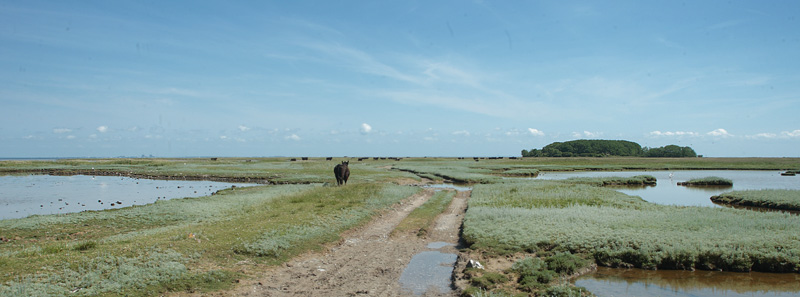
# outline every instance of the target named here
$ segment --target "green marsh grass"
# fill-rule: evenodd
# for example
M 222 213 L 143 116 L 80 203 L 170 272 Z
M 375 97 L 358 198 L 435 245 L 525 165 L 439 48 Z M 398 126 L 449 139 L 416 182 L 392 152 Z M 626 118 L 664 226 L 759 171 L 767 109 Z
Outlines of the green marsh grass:
M 769 189 L 763 190 L 752 190 L 734 191 L 723 193 L 719 195 L 711 197 L 711 200 L 716 203 L 728 205 L 761 207 L 765 208 L 785 210 L 800 210 L 800 190 Z
M 713 176 L 712 177 L 696 178 L 683 182 L 679 182 L 678 185 L 691 186 L 732 186 L 733 184 L 732 180 L 724 178 Z
M 161 201 L 149 205 L 110 210 L 51 216 L 40 216 L 0 221 L 0 234 L 13 240 L 0 246 L 0 297 L 23 292 L 27 295 L 72 295 L 119 294 L 133 296 L 159 295 L 169 291 L 199 291 L 216 290 L 231 286 L 234 279 L 248 276 L 238 272 L 241 261 L 262 265 L 275 265 L 305 251 L 321 249 L 324 244 L 337 241 L 341 232 L 367 222 L 372 216 L 420 190 L 414 187 L 399 186 L 386 183 L 362 183 L 341 187 L 310 185 L 264 186 L 232 189 L 207 197 Z
M 436 217 L 444 211 L 451 202 L 456 193 L 454 190 L 447 190 L 445 191 L 438 191 L 427 201 L 422 205 L 414 210 L 402 221 L 398 225 L 393 231 L 393 233 L 402 233 L 414 230 L 420 236 L 426 235 L 431 227 Z
M 505 253 L 521 251 L 534 252 L 553 250 L 592 255 L 598 264 L 615 267 L 627 267 L 681 269 L 700 269 L 738 271 L 798 272 L 800 268 L 800 219 L 789 214 L 752 212 L 744 210 L 656 205 L 609 189 L 565 182 L 561 185 L 551 182 L 535 182 L 528 185 L 512 184 L 476 185 L 465 217 L 463 235 L 465 240 L 475 248 L 499 251 Z

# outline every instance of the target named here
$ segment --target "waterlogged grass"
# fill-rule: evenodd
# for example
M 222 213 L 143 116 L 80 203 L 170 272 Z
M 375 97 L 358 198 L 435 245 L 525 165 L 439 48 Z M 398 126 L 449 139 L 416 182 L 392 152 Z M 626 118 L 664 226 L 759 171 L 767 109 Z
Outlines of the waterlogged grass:
M 625 267 L 743 271 L 800 272 L 800 219 L 789 214 L 752 212 L 743 210 L 694 207 L 681 207 L 650 204 L 639 199 L 606 189 L 565 182 L 562 186 L 548 182 L 534 182 L 529 185 L 508 184 L 480 185 L 475 187 L 465 219 L 463 234 L 465 240 L 475 248 L 505 253 L 521 251 L 534 252 L 557 250 L 591 255 L 599 265 Z
M 631 177 L 596 177 L 592 178 L 588 177 L 581 177 L 571 178 L 567 180 L 570 182 L 577 183 L 581 183 L 599 186 L 625 185 L 632 186 L 641 186 L 656 185 L 657 179 L 650 175 L 638 175 Z
M 416 231 L 419 236 L 423 236 L 427 234 L 437 216 L 443 212 L 451 202 L 457 191 L 447 190 L 449 191 L 438 191 L 427 201 L 422 205 L 411 212 L 393 231 L 393 233 L 402 233 L 412 231 Z
M 711 200 L 716 203 L 728 205 L 761 207 L 765 208 L 787 210 L 800 210 L 800 190 L 771 189 L 765 190 L 754 190 L 734 191 L 723 193 L 719 195 L 711 197 Z
M 311 185 L 292 185 L 239 188 L 208 197 L 162 201 L 154 204 L 113 210 L 52 216 L 42 216 L 0 221 L 0 235 L 12 241 L 0 245 L 0 295 L 74 295 L 117 294 L 133 296 L 159 295 L 169 291 L 201 291 L 216 290 L 231 286 L 234 279 L 248 276 L 239 272 L 241 262 L 270 265 L 280 263 L 301 252 L 318 249 L 328 242 L 336 241 L 342 231 L 364 223 L 381 210 L 415 193 L 419 188 L 382 184 L 364 183 L 338 187 Z
M 691 186 L 732 186 L 733 184 L 732 180 L 724 178 L 714 176 L 714 177 L 695 178 L 684 182 L 679 182 L 678 185 Z
M 469 204 L 472 207 L 511 208 L 532 208 L 555 207 L 562 208 L 577 205 L 599 206 L 604 205 L 625 208 L 645 207 L 644 200 L 637 197 L 632 197 L 610 189 L 595 186 L 591 184 L 599 184 L 603 182 L 586 179 L 575 182 L 569 181 L 544 181 L 522 182 L 511 182 L 503 184 L 476 185 L 473 189 Z
M 409 172 L 422 176 L 431 177 L 436 180 L 441 179 L 445 179 L 462 183 L 490 183 L 499 181 L 501 177 L 492 175 L 492 170 L 484 168 L 474 168 L 467 165 L 466 161 L 461 161 L 448 164 L 416 164 L 412 163 L 408 164 L 405 163 L 392 167 L 398 171 Z

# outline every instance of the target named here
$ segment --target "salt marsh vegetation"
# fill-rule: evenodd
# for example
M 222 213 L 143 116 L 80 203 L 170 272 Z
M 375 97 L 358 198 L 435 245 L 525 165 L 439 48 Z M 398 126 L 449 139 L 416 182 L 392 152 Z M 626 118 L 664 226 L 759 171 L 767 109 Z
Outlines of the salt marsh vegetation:
M 286 158 L 210 158 L 202 159 L 109 159 L 0 162 L 0 174 L 88 174 L 159 178 L 258 182 L 270 185 L 231 189 L 206 197 L 172 200 L 111 210 L 0 220 L 0 295 L 156 295 L 178 291 L 202 292 L 229 289 L 236 279 L 251 277 L 306 251 L 320 250 L 329 242 L 336 242 L 342 232 L 365 223 L 376 214 L 421 189 L 396 184 L 419 182 L 423 178 L 468 182 L 475 184 L 463 227 L 463 236 L 470 249 L 490 255 L 525 253 L 545 257 L 567 252 L 606 266 L 625 267 L 798 272 L 800 258 L 797 216 L 741 210 L 656 205 L 602 186 L 625 183 L 648 184 L 651 177 L 555 180 L 515 179 L 506 176 L 526 176 L 549 171 L 602 170 L 676 170 L 699 169 L 786 170 L 798 168 L 797 158 L 688 158 L 674 159 L 622 158 L 537 158 L 480 160 L 448 158 L 415 158 L 351 161 L 352 182 L 345 187 L 329 187 L 334 182 L 332 166 L 347 158 L 290 161 Z M 432 217 L 452 196 L 447 190 L 431 202 L 431 211 L 421 217 Z M 561 285 L 548 288 L 545 292 L 572 292 L 570 288 Z M 475 294 L 494 295 L 482 289 Z
M 800 211 L 800 191 L 796 190 L 774 189 L 766 189 L 764 190 L 757 190 L 735 191 L 727 192 L 716 196 L 712 196 L 711 200 L 716 203 L 720 204 L 736 206 L 748 206 L 782 210 L 791 210 Z
M 82 296 L 117 293 L 127 295 L 156 295 L 173 290 L 204 291 L 230 287 L 234 279 L 248 277 L 235 269 L 240 261 L 269 264 L 280 263 L 304 251 L 319 249 L 326 243 L 338 240 L 340 232 L 364 223 L 379 211 L 415 193 L 419 188 L 373 183 L 365 183 L 346 187 L 325 187 L 318 185 L 294 185 L 264 186 L 226 190 L 214 196 L 163 201 L 148 205 L 105 211 L 93 211 L 62 215 L 37 216 L 0 221 L 0 234 L 9 241 L 0 245 L 0 267 L 4 273 L 0 278 L 0 296 L 15 295 L 73 295 Z
M 800 238 L 796 234 L 800 227 L 800 219 L 789 214 L 752 212 L 745 210 L 657 205 L 608 189 L 565 182 L 559 185 L 547 183 L 476 185 L 464 223 L 463 238 L 475 248 L 493 250 L 500 253 L 527 252 L 531 253 L 554 250 L 590 255 L 600 265 L 615 267 L 635 267 L 649 269 L 694 269 L 738 271 L 798 272 L 800 268 Z

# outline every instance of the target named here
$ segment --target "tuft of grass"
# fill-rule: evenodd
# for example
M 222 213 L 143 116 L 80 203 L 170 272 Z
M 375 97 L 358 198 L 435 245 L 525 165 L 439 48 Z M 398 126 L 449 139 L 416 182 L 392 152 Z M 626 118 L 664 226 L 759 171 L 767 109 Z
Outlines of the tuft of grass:
M 705 177 L 703 178 L 699 178 L 691 179 L 687 181 L 683 182 L 679 182 L 678 185 L 689 186 L 732 186 L 733 184 L 732 180 L 724 178 L 718 177 Z

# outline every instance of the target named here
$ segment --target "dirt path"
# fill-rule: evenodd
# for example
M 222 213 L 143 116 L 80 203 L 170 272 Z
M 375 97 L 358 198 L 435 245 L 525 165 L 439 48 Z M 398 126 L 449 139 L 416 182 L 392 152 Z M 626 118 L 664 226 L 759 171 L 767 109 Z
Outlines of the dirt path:
M 420 238 L 413 234 L 397 234 L 389 236 L 392 231 L 409 213 L 429 199 L 434 193 L 432 189 L 427 189 L 409 198 L 389 212 L 376 219 L 367 226 L 344 235 L 342 243 L 323 253 L 312 253 L 297 258 L 266 273 L 264 278 L 249 281 L 224 295 L 247 296 L 414 296 L 409 290 L 402 288 L 399 281 L 401 274 L 413 256 L 419 252 L 429 250 L 426 246 L 431 242 L 448 242 L 454 245 L 458 243 L 459 231 L 469 192 L 459 192 L 447 210 L 437 218 L 433 229 L 426 238 Z M 434 293 L 426 293 L 425 296 L 456 296 L 452 291 L 441 295 L 437 289 Z M 453 245 L 438 250 L 444 253 L 457 253 Z

